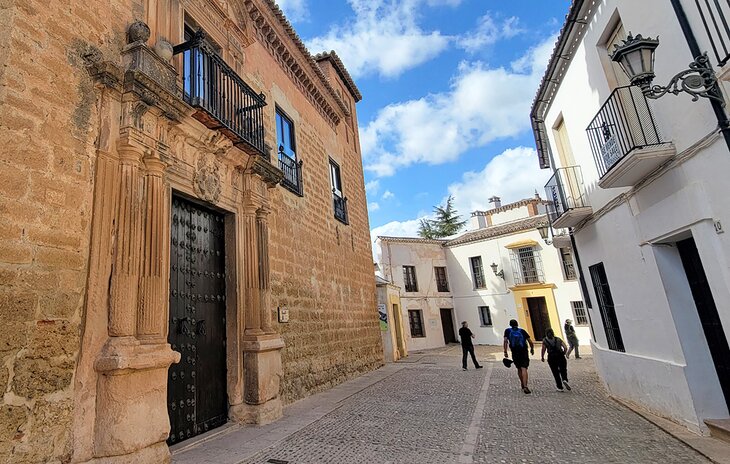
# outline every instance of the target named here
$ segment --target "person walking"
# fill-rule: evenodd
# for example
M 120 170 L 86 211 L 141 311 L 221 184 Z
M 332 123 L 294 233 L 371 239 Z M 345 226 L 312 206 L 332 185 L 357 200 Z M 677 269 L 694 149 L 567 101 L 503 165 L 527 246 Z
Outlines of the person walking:
M 517 321 L 513 319 L 509 321 L 510 327 L 505 330 L 504 335 L 504 340 L 503 345 L 505 359 L 507 356 L 507 348 L 509 344 L 512 355 L 512 360 L 516 368 L 523 392 L 526 394 L 532 393 L 528 387 L 528 378 L 529 356 L 527 347 L 529 343 L 530 350 L 530 354 L 534 354 L 534 345 L 528 333 L 523 329 L 519 328 Z
M 564 388 L 570 392 L 571 388 L 568 382 L 567 369 L 567 362 L 565 354 L 568 350 L 568 348 L 563 340 L 558 337 L 556 337 L 552 328 L 548 328 L 545 332 L 545 337 L 542 341 L 541 361 L 545 363 L 545 352 L 548 351 L 548 364 L 552 372 L 555 379 L 557 390 L 563 392 Z
M 575 359 L 580 359 L 579 350 L 579 340 L 577 336 L 574 328 L 570 319 L 566 319 L 564 327 L 565 335 L 568 342 L 569 348 L 565 355 L 566 359 L 569 359 L 571 351 L 575 350 Z
M 483 367 L 477 361 L 475 355 L 474 348 L 472 340 L 475 337 L 471 330 L 468 327 L 467 321 L 463 321 L 462 326 L 459 330 L 459 337 L 460 337 L 463 354 L 462 359 L 462 367 L 465 372 L 467 369 L 467 356 L 469 353 L 476 369 L 480 369 Z

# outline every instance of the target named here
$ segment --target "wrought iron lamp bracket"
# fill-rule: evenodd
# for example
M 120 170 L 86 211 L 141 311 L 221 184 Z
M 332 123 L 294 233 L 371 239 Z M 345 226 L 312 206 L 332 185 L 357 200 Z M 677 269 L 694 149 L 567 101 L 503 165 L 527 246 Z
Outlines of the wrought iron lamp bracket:
M 717 77 L 714 72 L 709 62 L 708 55 L 705 53 L 689 64 L 689 68 L 680 72 L 673 77 L 666 86 L 656 85 L 647 85 L 643 87 L 642 91 L 647 98 L 657 99 L 668 93 L 676 95 L 683 92 L 687 93 L 692 96 L 692 101 L 697 101 L 700 97 L 712 99 L 720 102 L 722 106 L 726 105 L 720 89 Z

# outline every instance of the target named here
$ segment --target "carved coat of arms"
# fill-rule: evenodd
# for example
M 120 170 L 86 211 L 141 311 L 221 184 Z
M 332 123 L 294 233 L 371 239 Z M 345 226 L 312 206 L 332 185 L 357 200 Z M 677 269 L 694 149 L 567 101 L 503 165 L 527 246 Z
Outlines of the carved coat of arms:
M 201 154 L 198 159 L 197 166 L 193 179 L 193 186 L 196 193 L 200 198 L 208 202 L 215 203 L 218 199 L 222 190 L 222 186 L 220 170 L 220 164 L 210 155 Z

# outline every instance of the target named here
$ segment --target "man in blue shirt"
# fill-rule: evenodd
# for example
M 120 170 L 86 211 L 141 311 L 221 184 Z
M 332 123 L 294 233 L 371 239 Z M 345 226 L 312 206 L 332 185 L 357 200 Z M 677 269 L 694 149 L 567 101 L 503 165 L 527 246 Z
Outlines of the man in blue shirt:
M 507 347 L 510 347 L 512 354 L 512 359 L 517 370 L 523 392 L 526 394 L 532 393 L 528 387 L 528 378 L 529 356 L 527 347 L 529 343 L 530 350 L 530 354 L 534 354 L 534 344 L 529 335 L 525 330 L 518 327 L 518 322 L 514 319 L 510 321 L 510 327 L 505 330 L 503 346 L 504 350 L 504 356 L 507 357 Z

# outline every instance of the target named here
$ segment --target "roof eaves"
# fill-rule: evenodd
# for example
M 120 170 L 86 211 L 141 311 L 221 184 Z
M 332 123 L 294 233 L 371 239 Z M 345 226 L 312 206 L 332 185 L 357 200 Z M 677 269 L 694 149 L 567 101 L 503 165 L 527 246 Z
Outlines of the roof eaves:
M 344 64 L 334 50 L 330 50 L 332 51 L 320 53 L 314 56 L 315 61 L 319 62 L 327 59 L 331 60 L 336 71 L 345 84 L 357 103 L 362 100 L 362 96 L 359 90 Z

